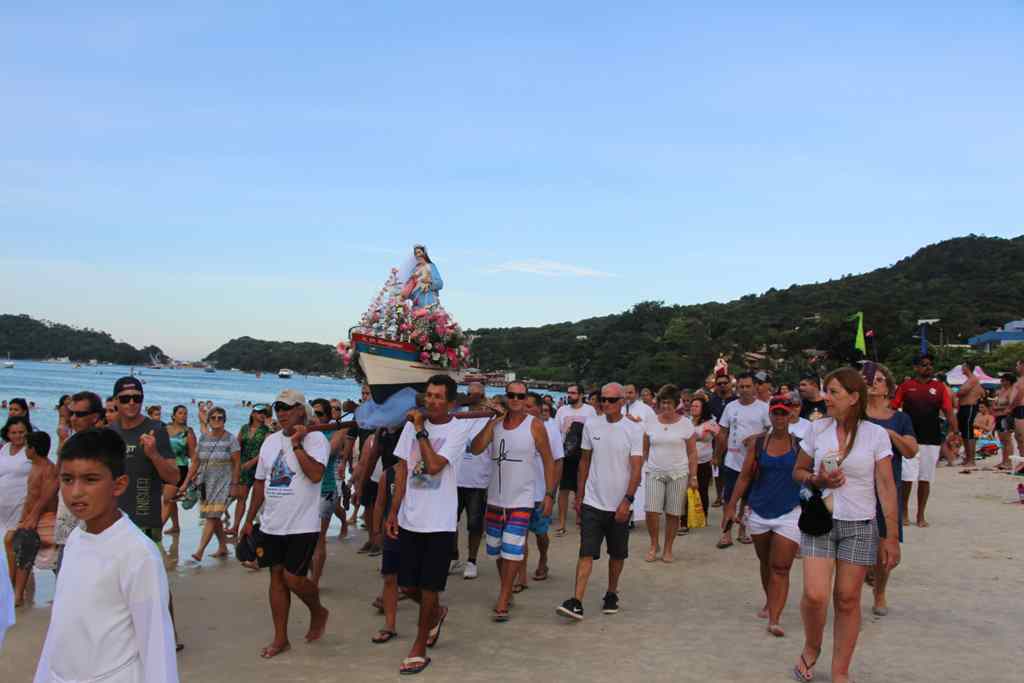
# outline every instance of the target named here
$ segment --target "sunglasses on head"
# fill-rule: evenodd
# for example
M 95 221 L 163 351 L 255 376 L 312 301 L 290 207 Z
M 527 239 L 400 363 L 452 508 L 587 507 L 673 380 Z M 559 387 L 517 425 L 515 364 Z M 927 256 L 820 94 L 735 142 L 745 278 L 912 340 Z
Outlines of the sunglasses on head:
M 523 400 L 527 398 L 527 393 L 523 392 L 506 392 L 506 396 L 508 399 Z
M 615 403 L 622 400 L 622 397 L 618 397 L 600 396 L 599 399 L 601 403 Z
M 89 410 L 83 411 L 79 411 L 71 410 L 69 415 L 79 418 L 85 417 L 90 415 L 95 414 L 96 411 Z
M 125 405 L 131 403 L 136 403 L 141 404 L 143 401 L 143 394 L 122 394 L 117 397 L 120 404 Z
M 290 410 L 299 404 L 292 405 L 280 401 L 273 403 L 274 412 L 280 412 Z

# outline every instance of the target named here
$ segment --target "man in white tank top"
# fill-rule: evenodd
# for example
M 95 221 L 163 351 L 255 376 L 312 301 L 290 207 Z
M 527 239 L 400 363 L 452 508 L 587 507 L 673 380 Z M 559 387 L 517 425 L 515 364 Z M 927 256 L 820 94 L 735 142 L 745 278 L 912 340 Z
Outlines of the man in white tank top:
M 527 387 L 519 381 L 506 385 L 509 412 L 492 418 L 472 442 L 469 450 L 475 455 L 482 454 L 490 445 L 494 464 L 488 491 L 485 526 L 487 554 L 496 558 L 500 582 L 500 590 L 493 618 L 497 621 L 507 621 L 514 580 L 523 559 L 529 524 L 534 504 L 535 471 L 534 460 L 538 457 L 542 458 L 546 491 L 554 486 L 554 467 L 547 432 L 542 422 L 526 413 Z M 550 496 L 545 496 L 544 513 L 550 516 L 552 500 Z

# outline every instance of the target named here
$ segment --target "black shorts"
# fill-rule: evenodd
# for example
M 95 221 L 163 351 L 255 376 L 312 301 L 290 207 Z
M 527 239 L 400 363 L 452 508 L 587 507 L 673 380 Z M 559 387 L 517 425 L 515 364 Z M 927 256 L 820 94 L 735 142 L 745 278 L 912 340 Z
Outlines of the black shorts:
M 1018 406 L 1013 409 L 1012 416 L 1013 420 L 1024 420 L 1024 406 Z
M 601 542 L 606 541 L 608 555 L 614 559 L 626 559 L 628 555 L 628 543 L 629 537 L 628 520 L 621 523 L 614 521 L 615 513 L 601 510 L 587 505 L 581 505 L 581 538 L 579 556 L 600 559 Z
M 996 417 L 996 426 L 995 428 L 997 433 L 1006 433 L 1014 430 L 1014 418 L 1010 414 Z
M 382 575 L 393 575 L 399 573 L 400 563 L 401 559 L 400 554 L 400 543 L 398 539 L 392 539 L 384 533 L 382 549 L 381 572 Z
M 458 519 L 465 509 L 467 520 L 467 530 L 471 533 L 482 533 L 484 529 L 484 520 L 487 503 L 487 489 L 458 487 Z
M 178 465 L 179 479 L 177 483 L 177 487 L 181 487 L 184 483 L 186 479 L 189 470 L 189 466 L 185 465 Z
M 566 490 L 576 492 L 577 488 L 578 474 L 580 459 L 578 455 L 573 457 L 566 457 L 562 460 L 563 464 L 562 474 L 559 486 L 560 490 Z
M 423 533 L 410 531 L 399 527 L 399 549 L 400 561 L 398 575 L 399 586 L 403 588 L 418 589 L 440 592 L 445 591 L 450 563 L 450 554 L 455 532 L 441 532 Z
M 957 419 L 960 436 L 966 440 L 975 440 L 974 429 L 974 421 L 978 414 L 978 408 L 977 404 L 959 406 L 957 413 Z
M 318 532 L 283 535 L 275 535 L 259 532 L 256 541 L 256 553 L 259 565 L 263 567 L 272 567 L 283 565 L 285 571 L 294 576 L 306 576 L 319 538 Z
M 360 504 L 368 509 L 372 509 L 376 501 L 378 486 L 377 482 L 371 480 L 364 482 L 360 496 Z

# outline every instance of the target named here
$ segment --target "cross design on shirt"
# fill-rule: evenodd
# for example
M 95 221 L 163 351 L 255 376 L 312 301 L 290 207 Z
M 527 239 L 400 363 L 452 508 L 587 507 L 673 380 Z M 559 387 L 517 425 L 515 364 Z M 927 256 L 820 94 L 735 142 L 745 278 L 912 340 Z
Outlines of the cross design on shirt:
M 505 439 L 503 438 L 499 441 L 498 456 L 492 459 L 498 466 L 498 472 L 499 492 L 500 494 L 502 486 L 501 467 L 502 463 L 507 462 L 523 462 L 523 459 L 513 459 L 508 457 L 508 452 L 506 449 Z

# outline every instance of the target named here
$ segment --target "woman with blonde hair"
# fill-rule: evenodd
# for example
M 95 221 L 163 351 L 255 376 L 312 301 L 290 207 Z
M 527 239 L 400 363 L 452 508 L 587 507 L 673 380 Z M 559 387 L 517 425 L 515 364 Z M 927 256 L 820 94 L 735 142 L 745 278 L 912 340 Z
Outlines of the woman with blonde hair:
M 868 569 L 878 562 L 889 571 L 900 562 L 900 549 L 896 533 L 899 528 L 896 491 L 891 461 L 893 454 L 889 433 L 867 419 L 868 389 L 860 370 L 843 368 L 828 374 L 825 384 L 828 418 L 815 421 L 802 442 L 793 475 L 796 481 L 831 498 L 830 530 L 815 536 L 807 533 L 802 522 L 801 545 L 804 581 L 801 610 L 806 642 L 792 673 L 798 681 L 810 681 L 820 653 L 830 597 L 835 607 L 833 649 L 831 667 L 833 682 L 847 682 L 861 622 L 861 592 Z M 880 546 L 876 528 L 876 488 L 888 531 Z M 811 509 L 809 504 L 801 516 L 801 522 Z

